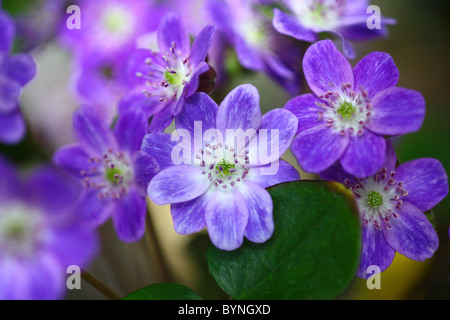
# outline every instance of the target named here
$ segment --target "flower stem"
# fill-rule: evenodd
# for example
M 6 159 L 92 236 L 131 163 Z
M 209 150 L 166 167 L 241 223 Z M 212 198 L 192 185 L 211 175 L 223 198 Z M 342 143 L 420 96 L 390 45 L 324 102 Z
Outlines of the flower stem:
M 119 300 L 122 298 L 115 291 L 106 285 L 87 271 L 83 270 L 82 274 L 81 272 L 81 277 L 93 287 L 102 293 L 107 297 L 113 300 Z
M 153 250 L 156 256 L 156 262 L 158 265 L 159 270 L 160 268 L 161 275 L 163 282 L 172 282 L 172 277 L 170 273 L 169 268 L 166 261 L 164 257 L 163 251 L 156 233 L 155 230 L 150 211 L 150 205 L 147 201 L 147 208 L 146 227 L 147 233 L 149 237 L 150 246 Z

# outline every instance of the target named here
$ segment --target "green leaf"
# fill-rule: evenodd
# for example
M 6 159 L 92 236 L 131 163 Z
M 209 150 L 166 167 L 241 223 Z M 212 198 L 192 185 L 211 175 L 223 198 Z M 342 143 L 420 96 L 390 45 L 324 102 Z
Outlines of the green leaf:
M 337 297 L 351 282 L 358 266 L 361 245 L 360 226 L 357 210 L 351 193 L 342 185 L 334 182 L 318 181 L 297 181 L 278 185 L 267 189 L 273 198 L 275 229 L 274 234 L 267 242 L 260 244 L 245 241 L 241 248 L 230 252 L 219 250 L 211 244 L 207 253 L 208 266 L 212 275 L 223 290 L 235 299 L 329 299 Z
M 26 11 L 31 9 L 31 8 L 34 4 L 34 2 L 27 0 L 17 0 L 13 1 L 3 1 L 3 9 L 13 15 L 15 15 L 26 12 Z M 1 4 L 0 7 L 1 9 Z
M 156 284 L 153 284 L 142 288 L 126 296 L 121 300 L 202 300 L 199 296 L 189 288 L 179 284 L 171 283 L 160 283 Z

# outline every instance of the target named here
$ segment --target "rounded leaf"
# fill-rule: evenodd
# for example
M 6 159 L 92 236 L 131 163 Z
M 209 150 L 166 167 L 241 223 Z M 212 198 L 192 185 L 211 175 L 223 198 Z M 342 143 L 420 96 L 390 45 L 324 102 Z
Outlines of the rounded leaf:
M 350 193 L 344 189 L 342 185 L 334 182 L 318 181 L 296 181 L 277 185 L 268 189 L 273 201 L 273 213 L 275 224 L 274 234 L 266 243 L 258 244 L 247 241 L 237 250 L 229 252 L 220 250 L 211 245 L 208 250 L 207 257 L 210 272 L 221 288 L 232 297 L 236 299 L 329 299 L 337 297 L 350 283 L 354 277 L 358 266 L 361 246 L 360 224 L 355 203 Z
M 159 283 L 147 286 L 137 290 L 124 297 L 122 300 L 202 300 L 199 296 L 189 288 L 179 284 L 173 283 Z

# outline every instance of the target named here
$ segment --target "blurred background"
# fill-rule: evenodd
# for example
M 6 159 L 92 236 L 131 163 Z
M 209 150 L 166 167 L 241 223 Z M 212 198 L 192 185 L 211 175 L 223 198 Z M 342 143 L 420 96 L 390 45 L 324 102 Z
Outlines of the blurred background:
M 432 157 L 440 160 L 448 172 L 450 165 L 450 94 L 448 86 L 450 73 L 449 63 L 450 49 L 450 2 L 446 0 L 398 0 L 394 1 L 380 0 L 371 3 L 379 6 L 383 15 L 397 19 L 397 25 L 389 26 L 390 38 L 354 44 L 358 55 L 353 64 L 372 51 L 386 51 L 392 56 L 400 71 L 399 86 L 419 91 L 424 95 L 427 106 L 425 121 L 420 131 L 394 140 L 400 162 L 423 157 Z M 70 77 L 74 67 L 72 54 L 55 39 L 59 27 L 56 16 L 61 15 L 60 6 L 43 9 L 36 0 L 3 0 L 3 8 L 11 13 L 18 21 L 25 18 L 34 21 L 37 28 L 45 29 L 40 38 L 34 37 L 35 43 L 29 43 L 18 37 L 15 50 L 31 52 L 38 65 L 38 75 L 24 90 L 21 101 L 21 107 L 29 128 L 27 137 L 17 146 L 0 146 L 0 154 L 8 158 L 21 168 L 26 168 L 51 159 L 52 154 L 57 147 L 73 141 L 71 114 L 82 102 L 73 95 Z M 448 232 L 450 222 L 450 200 L 447 196 L 430 214 L 436 226 L 440 241 L 440 247 L 432 259 L 422 262 L 413 261 L 397 254 L 392 266 L 381 274 L 381 290 L 367 290 L 366 281 L 357 278 L 339 299 L 450 299 L 450 243 Z M 166 280 L 156 260 L 157 254 L 152 237 L 147 233 L 141 241 L 131 244 L 122 243 L 117 239 L 111 221 L 100 228 L 102 251 L 89 269 L 91 273 L 123 296 L 143 286 Z M 163 256 L 169 267 L 171 280 L 188 286 L 205 299 L 227 298 L 207 272 L 205 252 L 209 242 L 206 232 L 183 237 L 174 232 L 169 207 L 150 204 L 150 213 L 155 235 L 161 245 Z M 219 103 L 227 91 L 242 83 L 252 83 L 259 89 L 263 113 L 274 107 L 282 107 L 291 97 L 264 74 L 241 70 L 239 77 L 230 77 L 222 88 L 218 89 L 211 94 Z M 106 299 L 102 294 L 83 281 L 81 290 L 74 290 L 68 293 L 67 299 Z M 289 152 L 282 157 L 294 165 L 298 164 Z M 302 179 L 317 178 L 302 172 Z M 68 3 L 61 1 L 64 15 Z M 193 8 L 198 11 L 200 1 L 194 1 L 197 5 Z M 304 85 L 302 94 L 309 89 Z

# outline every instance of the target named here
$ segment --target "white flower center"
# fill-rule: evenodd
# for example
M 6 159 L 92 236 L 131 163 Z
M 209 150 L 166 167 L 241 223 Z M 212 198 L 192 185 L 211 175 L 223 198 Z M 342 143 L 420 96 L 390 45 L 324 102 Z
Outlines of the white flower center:
M 101 158 L 95 157 L 88 159 L 88 162 L 97 164 L 88 169 L 80 172 L 80 174 L 85 177 L 82 179 L 83 185 L 87 188 L 93 188 L 98 190 L 98 196 L 100 199 L 110 197 L 113 199 L 120 199 L 127 193 L 129 188 L 133 181 L 134 176 L 132 167 L 125 153 L 121 152 L 115 152 L 110 148 Z
M 388 176 L 386 168 L 382 168 L 377 174 L 368 178 L 360 179 L 356 179 L 357 183 L 353 186 L 348 179 L 345 182 L 349 188 L 353 191 L 358 207 L 363 225 L 371 225 L 379 231 L 385 226 L 389 231 L 392 227 L 389 223 L 391 218 L 398 218 L 397 210 L 401 208 L 403 201 L 402 199 L 409 194 L 403 187 L 403 182 L 398 182 L 394 180 L 395 171 L 392 171 Z
M 172 45 L 169 52 L 163 52 L 162 55 L 155 54 L 153 58 L 149 57 L 144 60 L 146 64 L 149 68 L 148 72 L 137 72 L 135 76 L 145 79 L 148 89 L 144 89 L 143 92 L 147 97 L 155 96 L 159 97 L 161 102 L 171 99 L 180 97 L 183 91 L 184 86 L 190 81 L 193 75 L 189 59 L 189 57 L 181 57 L 181 51 L 177 49 L 176 43 L 172 41 Z
M 105 9 L 101 17 L 101 23 L 105 31 L 105 32 L 113 34 L 120 37 L 128 35 L 133 32 L 133 18 L 128 11 L 124 10 L 124 8 L 120 6 L 112 6 Z
M 324 110 L 318 113 L 319 120 L 325 120 L 328 127 L 342 135 L 348 134 L 361 136 L 363 133 L 363 128 L 365 124 L 371 117 L 371 106 L 367 91 L 362 89 L 357 93 L 351 89 L 351 85 L 347 83 L 342 86 L 340 91 L 335 92 L 329 91 L 318 97 L 326 103 L 315 103 Z
M 237 33 L 241 35 L 245 41 L 247 43 L 255 47 L 266 47 L 267 37 L 266 31 L 267 29 L 266 22 L 262 19 L 265 17 L 260 17 L 260 13 L 253 10 L 246 10 L 243 16 L 239 18 L 236 24 Z
M 42 222 L 40 218 L 41 214 L 39 210 L 25 205 L 21 203 L 12 203 L 0 208 L 0 251 L 6 255 L 19 256 L 28 256 L 37 248 L 43 235 L 42 228 Z
M 201 164 L 199 165 L 202 170 L 202 174 L 207 176 L 211 183 L 217 188 L 227 189 L 234 187 L 246 178 L 250 169 L 248 165 L 249 164 L 248 151 L 244 151 L 240 153 L 236 152 L 233 147 L 229 147 L 228 145 L 223 146 L 221 143 L 211 145 L 207 143 L 204 149 L 199 151 L 201 152 L 194 157 L 202 160 Z
M 338 26 L 340 18 L 342 15 L 343 7 L 345 3 L 345 0 L 303 0 L 299 1 L 290 1 L 290 6 L 292 10 L 297 16 L 302 24 L 308 28 L 318 32 L 325 30 L 332 30 Z

